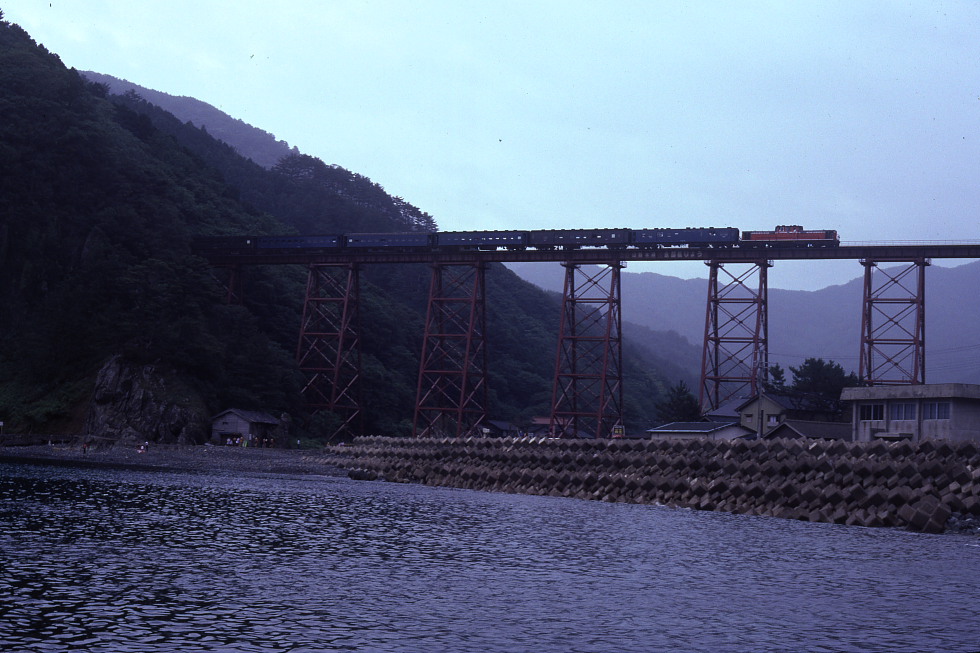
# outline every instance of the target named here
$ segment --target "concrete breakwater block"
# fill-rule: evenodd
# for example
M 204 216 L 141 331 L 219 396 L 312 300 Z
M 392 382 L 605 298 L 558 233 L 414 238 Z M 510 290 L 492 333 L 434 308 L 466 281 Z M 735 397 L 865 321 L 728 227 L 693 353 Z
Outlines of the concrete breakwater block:
M 952 514 L 980 517 L 980 448 L 973 443 L 857 443 L 793 440 L 755 441 L 648 441 L 516 439 L 388 438 L 373 436 L 328 449 L 325 461 L 347 468 L 352 478 L 424 483 L 481 490 L 542 494 L 598 500 L 664 504 L 703 510 L 716 510 L 866 526 L 902 526 L 926 532 L 941 530 Z
M 903 505 L 899 511 L 899 517 L 906 522 L 911 530 L 930 533 L 942 533 L 945 529 L 946 523 L 951 514 L 950 509 L 936 496 L 925 496 L 915 502 Z

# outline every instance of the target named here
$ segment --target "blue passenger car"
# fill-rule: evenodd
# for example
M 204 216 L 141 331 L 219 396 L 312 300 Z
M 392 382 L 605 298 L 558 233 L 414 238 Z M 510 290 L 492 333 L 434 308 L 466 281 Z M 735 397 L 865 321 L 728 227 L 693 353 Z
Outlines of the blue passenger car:
M 350 234 L 346 235 L 346 246 L 350 248 L 375 249 L 383 249 L 388 248 L 395 249 L 429 247 L 432 242 L 432 234 L 425 232 L 401 232 L 397 233 L 370 233 Z
M 576 249 L 582 247 L 593 247 L 626 248 L 630 243 L 630 229 L 569 229 L 567 230 L 541 230 L 529 232 L 529 245 L 541 249 L 552 249 L 559 247 L 566 249 Z
M 308 236 L 263 236 L 255 238 L 255 247 L 258 249 L 284 249 L 307 248 L 336 248 L 341 247 L 341 236 L 337 235 L 310 235 Z
M 736 246 L 740 238 L 740 233 L 739 229 L 730 227 L 720 228 L 709 227 L 707 228 L 695 228 L 689 230 L 692 232 L 690 246 L 702 246 L 719 247 Z
M 633 230 L 633 239 L 632 244 L 640 248 L 674 247 L 679 246 L 704 247 L 732 246 L 737 244 L 739 239 L 739 230 L 734 228 L 709 228 L 658 228 Z
M 519 231 L 471 231 L 467 232 L 441 232 L 434 234 L 437 246 L 476 250 L 495 250 L 499 248 L 514 249 L 521 249 L 527 246 L 527 232 Z

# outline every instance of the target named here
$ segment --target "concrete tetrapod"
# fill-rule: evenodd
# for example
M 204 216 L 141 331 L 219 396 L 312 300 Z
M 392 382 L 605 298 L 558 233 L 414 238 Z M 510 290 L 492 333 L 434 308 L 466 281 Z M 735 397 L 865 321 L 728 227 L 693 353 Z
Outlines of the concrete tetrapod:
M 533 439 L 409 439 L 372 437 L 328 450 L 325 461 L 348 469 L 352 478 L 424 483 L 494 491 L 521 492 L 603 500 L 669 504 L 705 510 L 719 510 L 870 526 L 905 525 L 912 529 L 937 532 L 952 515 L 980 516 L 980 450 L 974 443 L 851 443 L 789 440 L 775 441 L 641 441 L 629 442 Z

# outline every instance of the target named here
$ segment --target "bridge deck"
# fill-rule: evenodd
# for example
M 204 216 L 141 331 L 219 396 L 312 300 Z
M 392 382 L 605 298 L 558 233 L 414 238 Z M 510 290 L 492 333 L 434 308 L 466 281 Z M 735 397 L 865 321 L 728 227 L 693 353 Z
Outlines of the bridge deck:
M 437 249 L 421 249 L 417 251 L 370 251 L 348 250 L 327 251 L 315 248 L 301 248 L 244 252 L 231 252 L 218 249 L 202 249 L 197 252 L 215 265 L 397 263 L 556 262 L 605 263 L 620 261 L 673 261 L 710 260 L 725 262 L 752 262 L 762 260 L 872 260 L 881 262 L 925 259 L 980 259 L 980 244 L 913 244 L 892 243 L 868 245 L 844 245 L 832 248 L 761 248 L 749 247 L 715 248 L 609 249 L 597 248 L 543 250 L 441 251 Z

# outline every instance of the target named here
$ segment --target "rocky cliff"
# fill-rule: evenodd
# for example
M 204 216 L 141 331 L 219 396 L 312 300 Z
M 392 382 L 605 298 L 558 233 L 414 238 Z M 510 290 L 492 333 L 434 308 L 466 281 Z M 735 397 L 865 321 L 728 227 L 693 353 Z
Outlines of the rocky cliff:
M 85 420 L 85 433 L 121 443 L 153 442 L 187 444 L 204 443 L 209 435 L 210 425 L 207 411 L 199 395 L 172 371 L 155 365 L 141 365 L 128 362 L 118 355 L 110 358 L 98 373 L 94 391 Z

